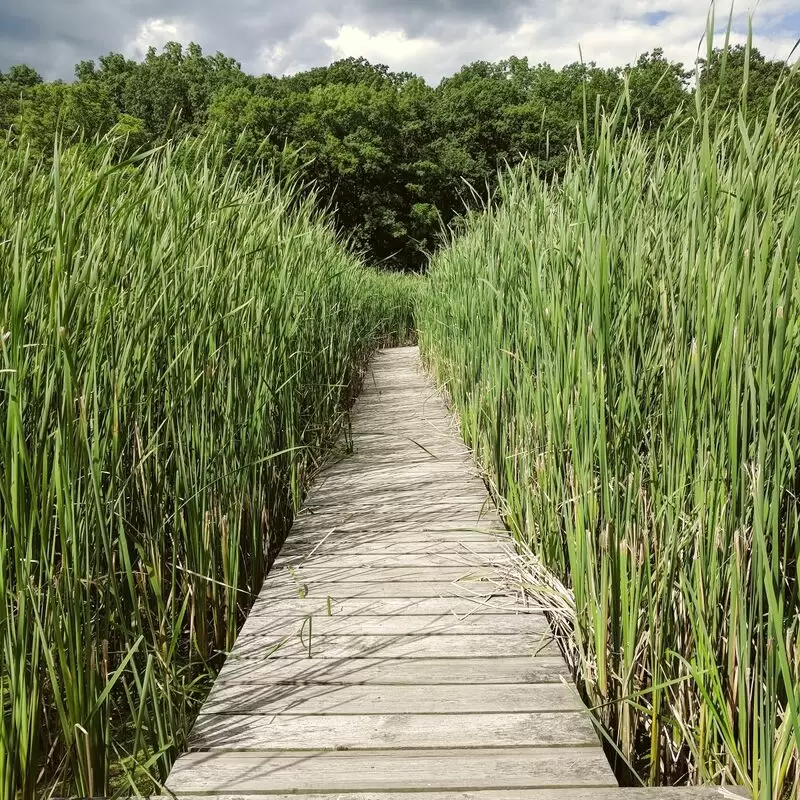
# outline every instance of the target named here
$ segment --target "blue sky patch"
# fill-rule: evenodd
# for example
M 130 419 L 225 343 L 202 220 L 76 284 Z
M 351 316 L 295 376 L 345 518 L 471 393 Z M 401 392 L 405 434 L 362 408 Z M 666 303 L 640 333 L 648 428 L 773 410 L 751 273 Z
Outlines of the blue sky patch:
M 659 10 L 660 11 L 647 12 L 642 17 L 642 21 L 649 26 L 654 26 L 658 25 L 673 15 L 669 11 Z

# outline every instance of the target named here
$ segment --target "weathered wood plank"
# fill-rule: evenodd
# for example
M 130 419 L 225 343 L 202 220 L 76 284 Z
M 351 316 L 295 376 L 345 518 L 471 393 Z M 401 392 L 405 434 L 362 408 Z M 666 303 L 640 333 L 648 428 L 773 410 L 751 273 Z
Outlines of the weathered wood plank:
M 472 481 L 436 478 L 417 486 L 412 486 L 408 480 L 399 479 L 400 484 L 395 492 L 383 481 L 379 482 L 365 481 L 357 489 L 355 486 L 356 476 L 345 481 L 327 484 L 322 491 L 314 493 L 313 500 L 308 502 L 312 508 L 336 505 L 341 511 L 345 494 L 348 509 L 364 509 L 383 504 L 392 504 L 396 506 L 420 506 L 427 507 L 436 502 L 430 493 L 435 492 L 440 499 L 445 495 L 452 504 L 484 504 L 486 508 L 495 509 L 488 501 L 485 486 L 476 487 Z
M 491 599 L 450 597 L 446 598 L 345 598 L 331 599 L 330 608 L 326 599 L 313 598 L 281 600 L 273 600 L 260 597 L 251 610 L 248 620 L 263 616 L 293 620 L 311 615 L 317 618 L 343 619 L 364 616 L 389 617 L 394 615 L 451 616 L 459 618 L 481 615 L 503 615 L 513 613 L 535 613 L 521 604 L 513 597 L 504 596 Z
M 432 463 L 403 469 L 396 466 L 393 470 L 379 471 L 370 470 L 359 473 L 354 470 L 346 469 L 347 465 L 343 461 L 340 466 L 323 474 L 314 489 L 313 496 L 324 496 L 336 489 L 353 491 L 356 496 L 360 494 L 365 484 L 373 487 L 382 492 L 388 492 L 395 490 L 402 494 L 409 493 L 423 494 L 438 486 L 482 493 L 485 497 L 486 489 L 483 479 L 476 473 L 467 471 L 455 465 Z
M 427 520 L 418 518 L 402 520 L 397 516 L 382 518 L 362 514 L 337 517 L 331 514 L 316 514 L 305 517 L 288 543 L 293 546 L 313 540 L 333 538 L 345 545 L 357 539 L 363 542 L 389 540 L 390 533 L 394 542 L 425 542 L 434 543 L 439 541 L 456 545 L 474 542 L 511 542 L 511 536 L 496 519 L 486 515 L 474 515 L 462 516 L 453 511 L 450 516 L 443 514 Z
M 318 545 L 322 547 L 338 551 L 350 548 L 383 544 L 389 547 L 399 547 L 409 544 L 436 547 L 445 547 L 450 550 L 467 549 L 477 553 L 480 549 L 477 545 L 512 546 L 513 539 L 509 533 L 498 526 L 479 521 L 475 524 L 467 523 L 459 523 L 459 529 L 445 530 L 434 530 L 425 528 L 420 525 L 405 527 L 399 530 L 379 530 L 367 526 L 361 529 L 343 530 L 334 526 L 327 528 L 320 526 L 307 524 L 298 529 L 287 541 L 285 547 L 290 550 L 304 550 Z M 314 521 L 310 518 L 307 523 Z
M 336 525 L 327 527 L 318 524 L 314 517 L 308 517 L 293 530 L 286 544 L 287 548 L 317 544 L 344 546 L 352 544 L 390 543 L 401 544 L 409 543 L 444 544 L 456 547 L 467 546 L 471 547 L 479 543 L 511 543 L 511 536 L 495 521 L 483 519 L 474 521 L 442 521 L 438 524 L 413 522 L 399 524 L 395 527 L 380 528 L 360 522 L 360 528 L 353 525 L 343 527 Z
M 277 566 L 284 562 L 290 563 L 291 559 L 304 558 L 313 552 L 315 556 L 335 556 L 346 559 L 351 556 L 368 555 L 387 556 L 392 554 L 403 555 L 440 555 L 483 556 L 493 558 L 507 558 L 513 551 L 510 541 L 481 539 L 470 542 L 411 540 L 406 541 L 378 540 L 341 539 L 334 535 L 329 539 L 318 542 L 319 546 L 316 550 L 312 541 L 306 544 L 289 542 L 276 561 Z
M 357 431 L 353 432 L 351 443 L 356 445 L 353 449 L 357 455 L 361 449 L 379 448 L 381 453 L 390 453 L 395 451 L 402 461 L 404 454 L 420 452 L 436 455 L 437 451 L 454 454 L 466 459 L 470 454 L 468 447 L 454 438 L 453 431 L 439 430 L 422 425 L 417 421 L 398 421 L 386 419 L 386 424 L 391 423 L 391 428 L 384 431 L 378 429 Z
M 543 614 L 488 614 L 476 613 L 460 618 L 451 613 L 436 615 L 424 615 L 354 616 L 338 614 L 327 615 L 326 609 L 317 614 L 297 612 L 266 615 L 250 615 L 239 636 L 241 641 L 256 637 L 276 637 L 287 634 L 303 625 L 308 628 L 307 620 L 311 619 L 312 638 L 321 635 L 374 636 L 413 636 L 441 634 L 457 635 L 466 634 L 504 637 L 510 634 L 545 636 L 551 635 L 550 627 Z
M 321 563 L 339 561 L 355 564 L 359 558 L 362 565 L 369 563 L 379 566 L 382 558 L 385 566 L 408 566 L 409 558 L 404 563 L 392 560 L 392 556 L 430 558 L 433 566 L 440 565 L 440 559 L 448 558 L 452 563 L 487 563 L 493 565 L 499 564 L 508 567 L 516 550 L 509 542 L 495 541 L 454 542 L 440 541 L 397 541 L 375 540 L 368 538 L 364 541 L 353 538 L 340 542 L 339 547 L 335 546 L 337 540 L 335 535 L 329 539 L 320 538 L 304 542 L 289 543 L 276 559 L 274 565 L 276 569 L 312 557 Z M 368 557 L 360 560 L 361 555 Z
M 380 441 L 378 436 L 354 438 L 353 445 L 355 453 L 360 457 L 385 458 L 389 457 L 409 464 L 414 463 L 430 463 L 431 461 L 465 463 L 469 456 L 468 451 L 445 442 L 438 441 L 430 437 L 422 437 L 413 441 L 408 437 L 390 439 L 386 437 L 382 437 L 384 441 Z
M 323 715 L 199 715 L 190 738 L 190 748 L 196 750 L 293 750 L 377 750 L 382 749 L 532 747 L 597 747 L 597 736 L 586 711 L 557 713 L 411 714 Z
M 274 599 L 290 599 L 302 596 L 314 599 L 377 598 L 418 598 L 487 597 L 514 596 L 518 593 L 509 588 L 484 581 L 438 582 L 424 582 L 365 583 L 351 582 L 326 583 L 316 582 L 298 586 L 284 581 L 269 580 L 260 594 L 265 600 Z
M 303 548 L 296 548 L 286 553 L 281 553 L 274 562 L 273 569 L 278 568 L 286 564 L 293 564 L 310 557 L 314 557 L 314 563 L 324 565 L 330 563 L 354 566 L 379 566 L 388 567 L 427 566 L 432 567 L 465 564 L 501 565 L 508 568 L 510 555 L 513 551 L 510 546 L 497 543 L 490 543 L 477 550 L 454 544 L 449 547 L 441 543 L 427 547 L 419 546 L 425 543 L 408 543 L 413 546 L 412 550 L 398 551 L 399 542 L 395 542 L 391 549 L 372 547 L 371 552 L 368 547 L 366 552 L 358 552 L 366 546 L 361 544 L 321 552 L 310 545 Z
M 358 413 L 362 400 L 366 402 L 391 402 L 393 406 L 401 409 L 406 408 L 414 404 L 425 410 L 436 410 L 435 402 L 438 398 L 436 390 L 432 382 L 425 375 L 409 375 L 407 370 L 394 370 L 383 373 L 377 380 L 363 384 L 358 401 L 350 413 Z M 402 381 L 405 385 L 401 386 L 397 385 Z
M 462 528 L 474 527 L 484 521 L 495 523 L 495 527 L 500 527 L 499 519 L 491 508 L 478 502 L 461 503 L 439 502 L 424 506 L 419 504 L 400 506 L 388 503 L 371 507 L 348 507 L 344 510 L 339 506 L 315 510 L 313 503 L 309 504 L 298 520 L 306 525 L 312 520 L 317 528 L 347 530 L 367 529 L 372 531 L 393 530 L 395 525 L 408 528 L 437 523 L 459 523 Z
M 339 534 L 350 533 L 397 534 L 404 532 L 427 535 L 432 539 L 435 535 L 460 534 L 468 534 L 489 538 L 508 538 L 508 532 L 495 515 L 486 514 L 477 519 L 462 519 L 458 518 L 411 520 L 396 520 L 391 527 L 379 527 L 369 524 L 364 527 L 349 530 L 335 526 Z M 313 530 L 308 530 L 308 523 L 314 521 L 314 515 L 304 515 L 296 520 L 291 533 L 292 537 L 307 535 L 312 532 L 317 532 L 320 527 L 315 525 Z M 346 510 L 341 515 L 347 517 Z
M 308 507 L 317 513 L 316 509 L 334 506 L 341 510 L 343 498 L 346 492 L 348 510 L 357 511 L 384 505 L 429 507 L 435 501 L 431 496 L 432 487 L 421 487 L 393 490 L 385 488 L 385 484 L 374 484 L 366 480 L 358 489 L 345 483 L 335 484 L 325 487 L 324 491 L 315 492 L 312 500 L 308 503 Z M 444 486 L 442 481 L 437 481 L 434 490 L 440 496 L 446 493 L 449 503 L 468 505 L 472 504 L 479 508 L 490 508 L 485 488 L 481 486 L 481 492 L 473 485 L 465 481 L 449 481 Z
M 394 464 L 399 471 L 407 473 L 415 468 L 424 469 L 437 466 L 453 471 L 472 468 L 470 453 L 460 445 L 444 441 L 438 436 L 440 448 L 447 448 L 452 455 L 443 450 L 441 459 L 430 449 L 426 450 L 424 444 L 420 448 L 420 442 L 408 433 L 401 433 L 393 440 L 373 434 L 368 434 L 370 441 L 360 440 L 361 444 L 369 446 L 370 453 L 363 453 L 353 447 L 354 442 L 359 441 L 356 434 L 345 443 L 341 443 L 329 453 L 326 466 L 351 470 L 360 468 L 365 471 L 370 470 L 379 460 L 381 464 Z M 420 451 L 429 457 L 420 460 Z M 377 454 L 374 448 L 383 448 Z
M 353 511 L 385 505 L 395 507 L 418 506 L 426 508 L 442 505 L 442 495 L 431 497 L 431 487 L 410 489 L 394 492 L 384 484 L 374 484 L 366 480 L 358 491 L 334 485 L 319 493 L 315 493 L 306 503 L 307 510 L 334 505 L 341 511 L 342 507 L 342 493 L 347 490 L 347 510 Z M 479 508 L 494 509 L 483 486 L 481 492 L 467 482 L 449 482 L 441 487 L 437 481 L 435 490 L 446 494 L 446 505 L 465 506 L 474 505 Z
M 422 434 L 447 436 L 452 443 L 466 448 L 466 446 L 458 435 L 458 428 L 452 419 L 448 419 L 445 411 L 434 409 L 432 400 L 423 405 L 411 397 L 399 398 L 390 408 L 380 397 L 379 402 L 370 405 L 370 395 L 364 395 L 365 402 L 363 411 L 358 404 L 351 414 L 354 435 L 361 433 L 368 435 L 390 435 L 399 429 L 409 429 Z
M 574 788 L 468 790 L 464 791 L 382 792 L 335 793 L 335 800 L 731 800 L 753 796 L 741 788 L 708 786 L 704 787 L 685 787 L 615 788 L 606 787 Z M 250 800 L 261 795 L 228 794 L 202 795 L 190 795 L 179 793 L 182 800 Z M 315 794 L 302 794 L 303 800 L 331 800 L 331 794 Z M 269 794 L 270 800 L 297 800 L 297 794 Z M 157 797 L 152 800 L 169 800 L 165 797 Z
M 294 583 L 298 580 L 309 583 L 313 582 L 334 583 L 344 582 L 348 583 L 451 582 L 455 581 L 475 583 L 486 582 L 500 583 L 504 581 L 504 576 L 501 570 L 488 566 L 463 564 L 435 567 L 407 566 L 401 567 L 367 566 L 342 567 L 334 566 L 325 566 L 312 559 L 301 562 L 295 566 L 289 565 L 278 569 L 271 576 L 270 581 L 275 584 L 283 582 Z
M 288 792 L 296 794 L 383 791 L 438 790 L 461 791 L 472 789 L 558 787 L 591 787 L 614 786 L 616 782 L 601 748 L 515 748 L 428 750 L 307 752 L 191 753 L 178 760 L 166 784 L 168 789 L 199 793 L 264 791 L 265 786 L 272 793 Z
M 382 635 L 327 635 L 313 632 L 313 623 L 310 638 L 307 629 L 288 628 L 284 636 L 257 636 L 240 637 L 228 658 L 297 658 L 307 654 L 314 659 L 331 659 L 373 657 L 399 659 L 489 657 L 502 658 L 518 656 L 557 655 L 561 652 L 551 634 L 508 634 L 501 636 L 461 633 L 454 634 L 390 636 Z
M 334 553 L 343 554 L 350 550 L 362 550 L 387 553 L 392 552 L 406 553 L 425 552 L 464 553 L 501 552 L 510 553 L 514 551 L 511 537 L 505 532 L 484 532 L 465 528 L 461 533 L 454 531 L 427 531 L 423 530 L 387 531 L 364 530 L 342 531 L 336 528 L 307 527 L 302 532 L 288 540 L 280 555 L 286 557 L 301 554 L 306 555 L 312 552 L 319 555 Z
M 368 480 L 388 486 L 396 485 L 413 487 L 426 485 L 433 482 L 455 480 L 472 482 L 479 481 L 483 484 L 482 473 L 472 464 L 463 466 L 446 463 L 431 462 L 426 464 L 404 466 L 391 461 L 369 464 L 369 469 L 365 472 L 359 459 L 346 458 L 337 462 L 334 469 L 323 470 L 317 478 L 314 488 L 314 492 L 331 484 L 353 482 L 364 477 Z
M 508 555 L 499 548 L 494 554 L 469 553 L 466 549 L 459 552 L 440 553 L 404 554 L 378 553 L 359 555 L 342 554 L 334 552 L 327 554 L 314 553 L 308 564 L 304 565 L 303 561 L 308 558 L 308 553 L 278 557 L 273 566 L 274 570 L 289 566 L 300 572 L 304 567 L 348 570 L 357 569 L 392 568 L 412 569 L 421 568 L 425 569 L 446 568 L 478 568 L 507 567 Z
M 533 684 L 488 684 L 438 685 L 433 692 L 430 686 L 406 685 L 301 685 L 281 685 L 251 686 L 243 693 L 241 685 L 221 682 L 215 685 L 203 706 L 202 715 L 261 714 L 319 715 L 332 714 L 362 715 L 367 714 L 470 714 L 535 712 L 559 710 L 586 713 L 575 687 L 565 683 Z
M 349 472 L 337 470 L 321 480 L 319 490 L 314 490 L 314 499 L 327 500 L 338 494 L 340 503 L 344 492 L 358 496 L 363 494 L 365 485 L 369 486 L 374 493 L 387 496 L 394 490 L 405 499 L 421 497 L 430 500 L 431 491 L 441 492 L 443 488 L 456 494 L 474 493 L 476 498 L 485 499 L 486 489 L 481 479 L 476 476 L 460 474 L 461 470 L 445 473 L 442 468 L 447 465 L 433 463 L 425 466 L 411 466 L 405 469 L 399 468 L 384 474 L 375 475 L 367 472 L 366 480 L 364 471 L 356 470 Z
M 439 512 L 445 508 L 464 517 L 471 513 L 480 513 L 484 516 L 495 513 L 495 508 L 486 496 L 481 497 L 469 487 L 464 487 L 458 494 L 454 491 L 443 499 L 440 495 L 437 499 L 424 492 L 407 493 L 402 502 L 392 498 L 390 492 L 368 493 L 354 497 L 344 505 L 340 497 L 331 497 L 321 496 L 319 499 L 315 496 L 308 499 L 297 519 L 304 519 L 308 514 L 319 515 L 318 508 L 323 508 L 330 513 L 336 512 L 343 514 L 389 513 L 396 510 L 411 511 Z
M 450 417 L 442 404 L 438 403 L 435 395 L 424 401 L 412 394 L 402 395 L 398 394 L 388 395 L 388 404 L 386 394 L 377 395 L 365 393 L 358 399 L 365 402 L 358 402 L 351 412 L 352 421 L 359 420 L 360 425 L 354 426 L 355 430 L 362 430 L 376 429 L 373 423 L 377 420 L 393 419 L 395 414 L 402 420 L 414 419 L 421 430 L 430 427 L 449 429 L 454 432 L 453 439 L 457 441 L 457 427 L 454 419 Z M 377 428 L 381 432 L 387 429 Z
M 569 679 L 568 667 L 561 656 L 537 656 L 539 657 L 467 658 L 444 658 L 394 659 L 379 657 L 333 659 L 281 658 L 258 660 L 228 659 L 218 678 L 218 682 L 236 683 L 241 686 L 279 683 L 360 685 L 365 684 L 434 686 L 442 684 L 533 684 L 559 682 Z

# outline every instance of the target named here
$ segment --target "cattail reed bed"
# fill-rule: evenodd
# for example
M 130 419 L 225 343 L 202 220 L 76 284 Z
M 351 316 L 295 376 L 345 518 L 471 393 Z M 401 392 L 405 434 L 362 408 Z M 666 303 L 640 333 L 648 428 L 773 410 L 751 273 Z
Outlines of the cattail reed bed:
M 532 163 L 502 177 L 496 210 L 471 221 L 465 234 L 434 259 L 418 317 L 424 356 L 453 398 L 467 440 L 489 472 L 515 535 L 568 585 L 574 596 L 581 686 L 620 755 L 647 784 L 726 782 L 746 785 L 760 798 L 796 797 L 800 786 L 800 618 L 798 464 L 800 453 L 800 336 L 796 274 L 800 241 L 800 140 L 796 131 L 797 97 L 776 100 L 767 118 L 752 119 L 744 105 L 713 125 L 698 94 L 696 116 L 657 137 L 636 131 L 622 103 L 594 132 L 594 154 L 575 153 L 561 182 L 540 183 Z
M 22 147 L 0 146 L 0 590 L 0 689 L 4 711 L 0 731 L 0 793 L 3 797 L 120 795 L 157 788 L 183 744 L 195 712 L 265 573 L 269 549 L 283 533 L 318 458 L 336 432 L 351 385 L 376 342 L 408 337 L 415 281 L 366 269 L 340 242 L 295 187 L 226 165 L 224 149 L 211 139 L 172 146 L 120 164 L 111 145 L 76 146 L 44 163 L 31 160 Z

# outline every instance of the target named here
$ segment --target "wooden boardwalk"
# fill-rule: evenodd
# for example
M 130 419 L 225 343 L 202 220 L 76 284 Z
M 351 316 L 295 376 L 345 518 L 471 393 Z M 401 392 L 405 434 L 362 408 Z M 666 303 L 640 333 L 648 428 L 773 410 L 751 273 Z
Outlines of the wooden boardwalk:
M 542 613 L 528 609 L 511 565 L 506 535 L 449 414 L 420 367 L 416 347 L 382 351 L 374 359 L 353 417 L 353 452 L 330 466 L 316 483 L 196 723 L 189 752 L 177 761 L 166 786 L 177 796 L 305 798 L 352 800 L 584 800 L 615 797 L 719 797 L 716 791 L 620 790 Z

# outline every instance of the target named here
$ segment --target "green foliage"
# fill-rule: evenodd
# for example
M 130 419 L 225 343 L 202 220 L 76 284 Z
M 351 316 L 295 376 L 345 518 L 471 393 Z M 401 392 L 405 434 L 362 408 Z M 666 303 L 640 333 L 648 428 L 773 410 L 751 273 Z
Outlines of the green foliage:
M 259 80 L 252 88 L 218 95 L 209 112 L 209 118 L 236 147 L 237 154 L 250 161 L 277 157 L 288 148 L 302 160 L 304 176 L 316 186 L 323 196 L 332 197 L 339 226 L 351 236 L 356 247 L 370 253 L 371 259 L 382 262 L 408 246 L 411 218 L 409 168 L 405 161 L 413 144 L 414 126 L 412 115 L 427 87 L 421 81 L 394 75 L 382 66 L 373 67 L 363 60 L 351 59 L 282 80 Z
M 230 146 L 232 157 L 247 165 L 266 164 L 283 176 L 299 172 L 333 211 L 337 225 L 372 261 L 402 268 L 422 269 L 439 243 L 442 229 L 467 209 L 478 207 L 496 190 L 498 171 L 526 157 L 532 159 L 541 178 L 562 175 L 573 149 L 591 150 L 603 115 L 624 95 L 630 110 L 624 127 L 639 127 L 653 135 L 672 117 L 692 106 L 688 74 L 682 65 L 667 60 L 660 48 L 644 54 L 634 63 L 620 68 L 601 68 L 594 64 L 574 63 L 559 69 L 515 57 L 494 63 L 477 61 L 432 88 L 419 77 L 354 57 L 284 78 L 247 76 L 236 61 L 220 53 L 207 57 L 195 43 L 185 48 L 173 41 L 159 53 L 151 49 L 140 64 L 116 52 L 76 65 L 75 75 L 85 94 L 52 84 L 42 91 L 40 75 L 19 65 L 0 75 L 0 125 L 23 133 L 33 150 L 50 152 L 60 123 L 67 138 L 92 138 L 111 129 L 129 131 L 121 156 L 215 128 Z M 713 49 L 700 70 L 700 87 L 720 90 L 715 106 L 717 117 L 738 97 L 745 71 L 746 51 L 735 47 L 727 54 Z M 748 93 L 752 115 L 765 115 L 772 89 L 787 66 L 751 50 L 748 62 Z
M 25 799 L 46 795 L 92 797 L 156 792 L 185 741 L 195 713 L 264 576 L 269 555 L 279 545 L 319 458 L 337 432 L 360 368 L 376 344 L 409 336 L 416 280 L 367 269 L 337 240 L 327 221 L 293 188 L 225 164 L 225 148 L 207 137 L 167 146 L 136 161 L 119 163 L 116 149 L 86 143 L 44 163 L 20 148 L 0 146 L 0 386 L 0 697 L 0 797 Z
M 796 797 L 800 786 L 800 506 L 798 499 L 800 424 L 800 283 L 795 279 L 800 255 L 800 140 L 794 132 L 796 96 L 790 93 L 748 123 L 744 105 L 723 115 L 701 100 L 702 117 L 687 116 L 653 139 L 644 128 L 625 127 L 633 112 L 625 101 L 601 123 L 593 152 L 573 153 L 559 181 L 542 182 L 533 159 L 501 178 L 497 209 L 465 220 L 466 233 L 434 257 L 418 317 L 424 356 L 455 403 L 466 439 L 487 469 L 515 536 L 568 584 L 574 599 L 574 642 L 579 681 L 623 758 L 649 783 L 723 782 L 745 784 L 762 800 Z M 683 78 L 670 67 L 673 87 Z
M 215 94 L 222 90 L 229 91 L 248 84 L 249 80 L 237 62 L 219 53 L 213 56 L 204 56 L 199 45 L 191 44 L 185 50 L 179 43 L 169 42 L 160 54 L 154 48 L 150 48 L 142 63 L 138 64 L 114 53 L 101 58 L 99 70 L 92 61 L 81 62 L 76 68 L 76 76 L 81 83 L 98 84 L 104 87 L 114 99 L 118 111 L 142 119 L 144 131 L 153 143 L 160 143 L 167 135 L 199 133 L 206 120 L 208 109 Z
M 780 82 L 786 84 L 796 92 L 800 91 L 800 75 L 797 70 L 791 71 L 785 62 L 768 60 L 757 50 L 743 45 L 737 45 L 726 50 L 714 50 L 709 58 L 700 64 L 699 83 L 704 95 L 720 109 L 738 108 L 744 98 L 749 113 L 763 118 L 768 113 L 773 93 Z M 798 99 L 795 95 L 795 108 Z
M 630 103 L 636 120 L 646 131 L 656 130 L 669 121 L 672 116 L 685 110 L 689 100 L 686 90 L 691 74 L 680 63 L 670 62 L 665 59 L 662 49 L 658 48 L 649 53 L 643 54 L 634 65 L 623 72 L 627 87 Z
M 22 95 L 14 123 L 15 130 L 36 153 L 52 153 L 57 136 L 61 135 L 68 141 L 105 135 L 117 123 L 118 115 L 108 94 L 101 86 L 92 85 L 51 83 L 34 86 Z
M 43 82 L 41 75 L 34 69 L 26 65 L 15 65 L 10 67 L 6 73 L 0 72 L 0 85 L 4 85 L 12 87 L 18 90 L 29 88 L 39 85 Z

